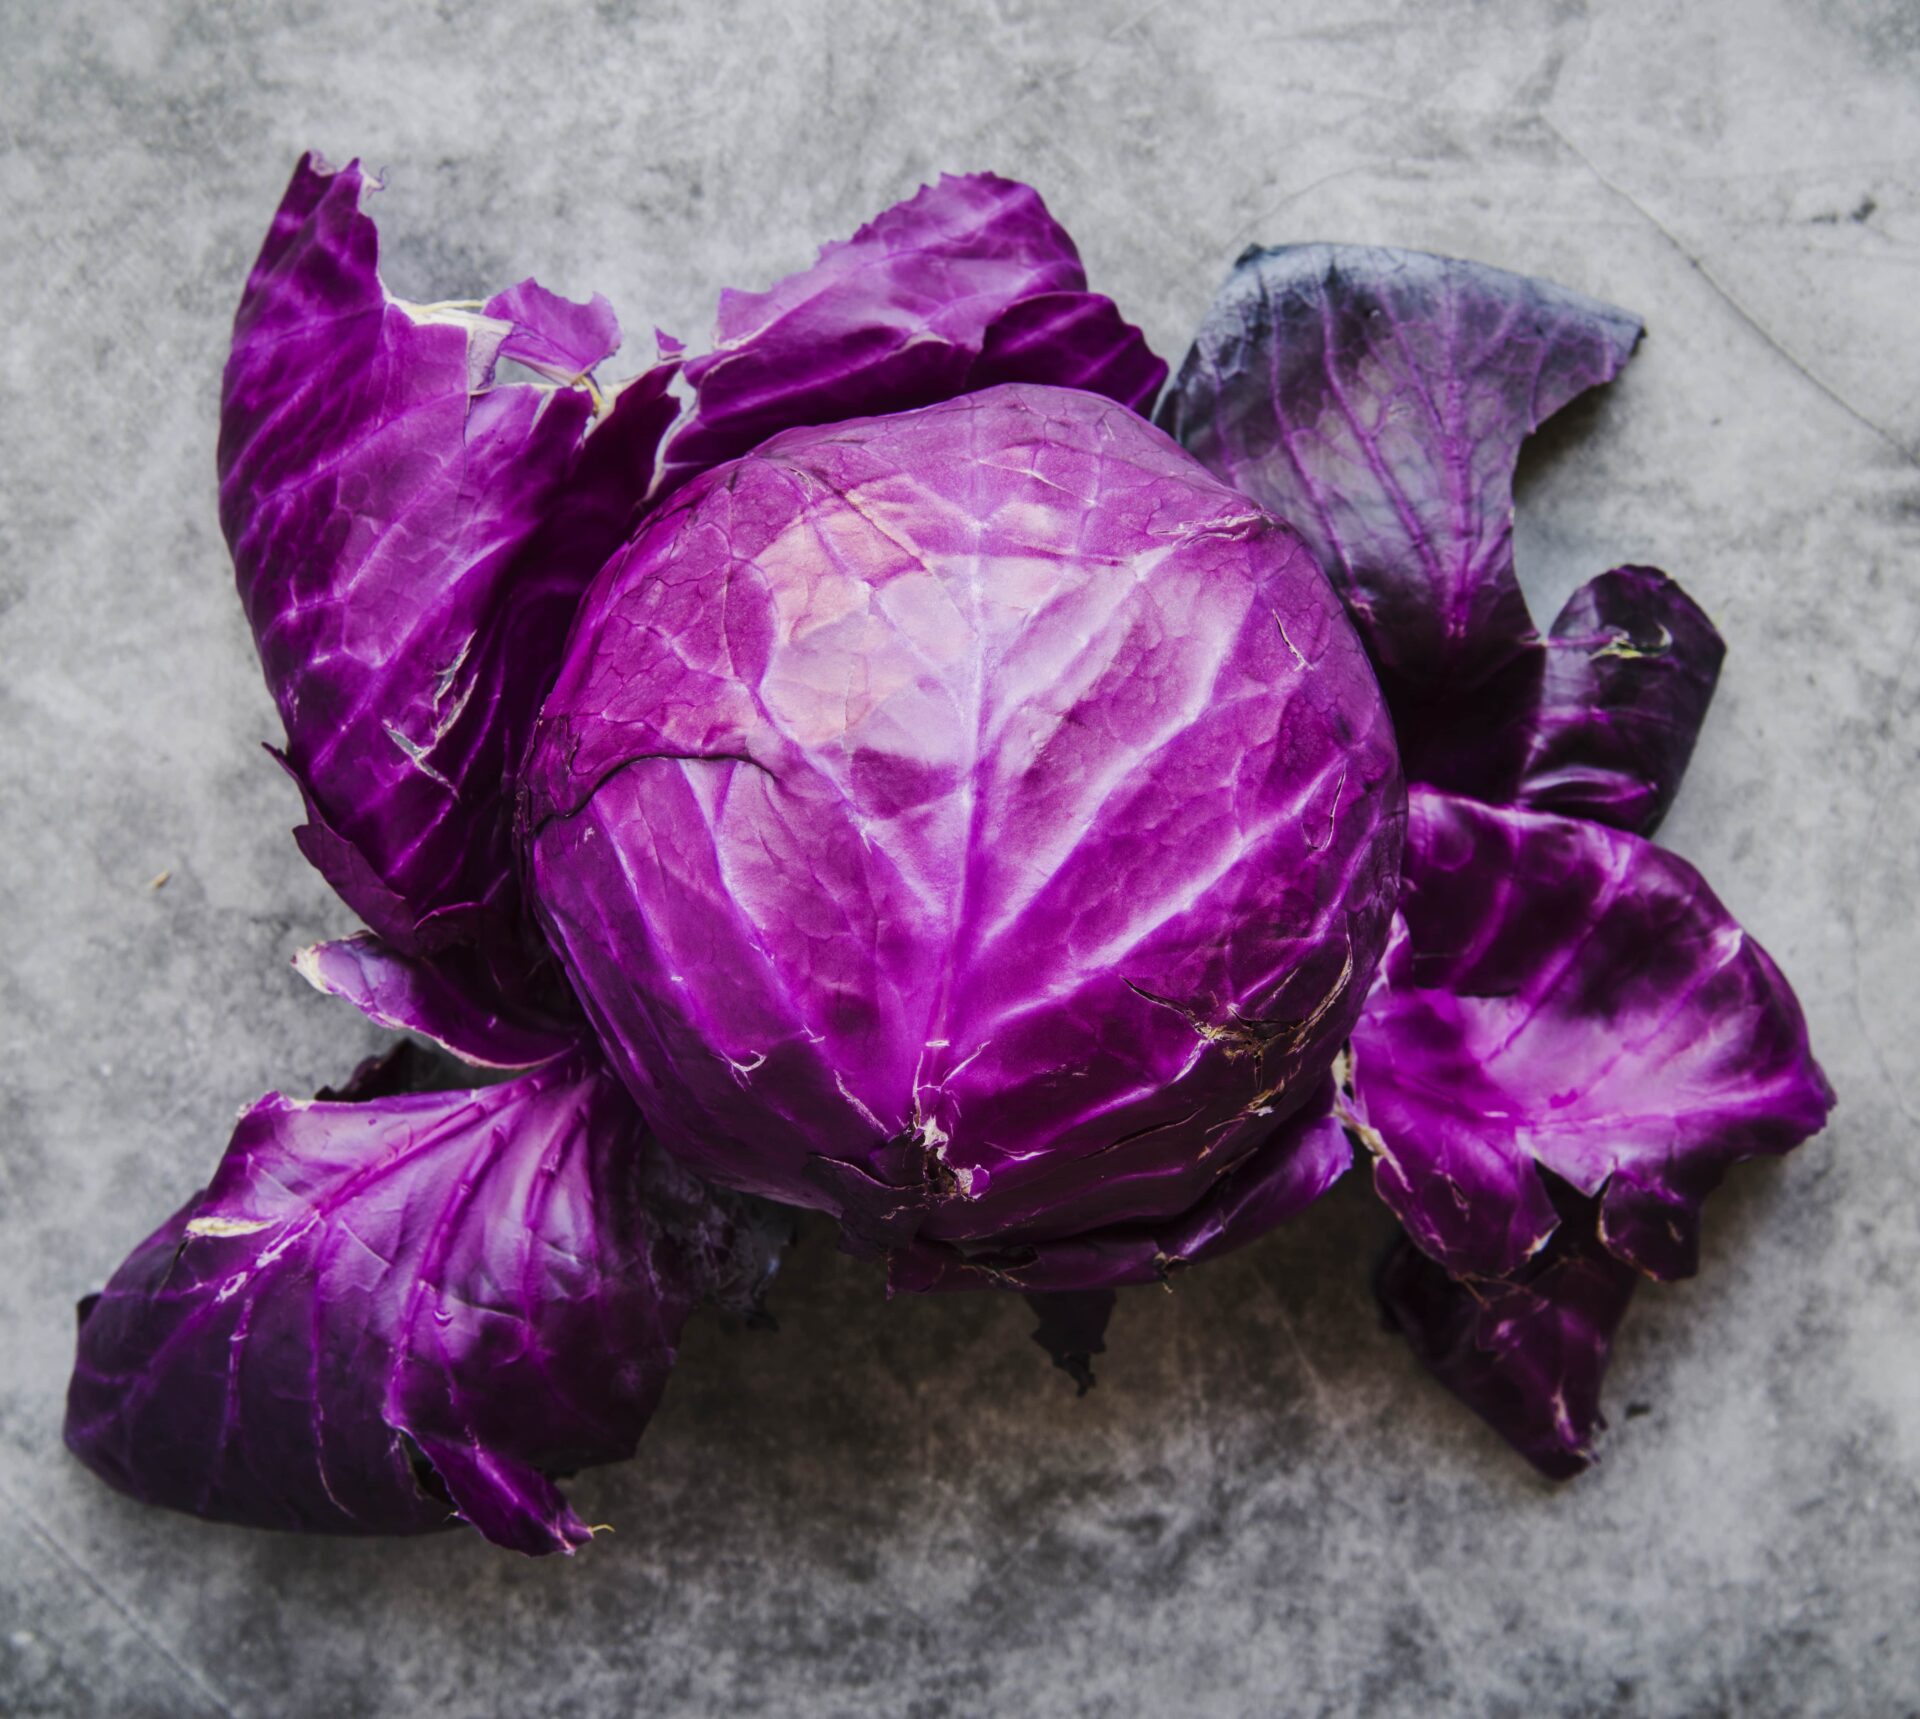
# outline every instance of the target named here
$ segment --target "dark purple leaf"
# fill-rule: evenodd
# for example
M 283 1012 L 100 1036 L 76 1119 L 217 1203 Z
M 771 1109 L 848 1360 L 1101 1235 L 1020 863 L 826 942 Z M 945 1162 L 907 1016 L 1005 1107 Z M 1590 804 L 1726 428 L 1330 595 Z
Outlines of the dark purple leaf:
M 1651 567 L 1625 566 L 1596 577 L 1572 596 L 1556 620 L 1549 638 L 1540 704 L 1534 717 L 1518 795 L 1520 803 L 1649 835 L 1663 818 L 1679 786 L 1712 696 L 1726 646 L 1700 608 L 1667 575 Z
M 1166 380 L 1167 366 L 1147 348 L 1139 330 L 1125 321 L 1111 299 L 1085 291 L 1041 294 L 1014 302 L 984 332 L 980 351 L 967 378 L 966 392 L 1006 383 L 1025 382 L 1077 388 L 1101 394 L 1144 414 Z
M 1306 245 L 1247 251 L 1227 278 L 1159 411 L 1159 420 L 1209 467 L 1301 531 L 1349 604 L 1393 711 L 1409 778 L 1504 800 L 1522 762 L 1514 718 L 1532 707 L 1543 652 L 1512 567 L 1512 479 L 1523 438 L 1575 396 L 1619 372 L 1641 331 L 1633 316 L 1547 283 L 1471 263 L 1410 252 L 1352 246 Z
M 529 1553 L 573 1549 L 589 1535 L 553 1481 L 584 1466 L 629 1457 L 670 1371 L 682 1320 L 702 1298 L 747 1299 L 773 1270 L 776 1242 L 763 1220 L 736 1200 L 716 1196 L 656 1148 L 618 1083 L 577 1057 L 493 1087 L 334 1104 L 267 1096 L 243 1115 L 211 1186 L 137 1249 L 83 1313 L 66 1427 L 67 1444 L 96 1473 L 137 1498 L 224 1521 L 338 1533 L 417 1532 L 463 1516 L 495 1542 Z
M 739 456 L 778 431 L 925 406 L 1004 381 L 1040 382 L 1087 389 L 1144 412 L 1165 379 L 1166 368 L 1106 298 L 1090 293 L 1076 248 L 1030 187 L 985 174 L 946 176 L 862 227 L 851 239 L 826 245 L 813 265 L 758 294 L 729 291 L 722 295 L 713 349 L 684 362 L 693 403 L 662 451 L 661 495 L 696 473 Z
M 1547 1477 L 1568 1479 L 1590 1465 L 1592 1437 L 1605 1423 L 1598 1398 L 1614 1337 L 1640 1276 L 1633 1266 L 1613 1256 L 1595 1237 L 1593 1204 L 1587 1202 L 1511 1280 L 1461 1282 L 1401 1235 L 1376 1276 L 1376 1291 L 1386 1316 L 1429 1370 Z
M 1763 950 L 1739 928 L 1690 864 L 1640 838 L 1590 821 L 1482 804 L 1419 788 L 1412 792 L 1401 916 L 1353 1036 L 1355 1109 L 1376 1159 L 1375 1184 L 1421 1248 L 1457 1275 L 1506 1277 L 1540 1249 L 1558 1224 L 1542 1168 L 1600 1202 L 1599 1237 L 1614 1254 L 1658 1278 L 1684 1277 L 1696 1269 L 1699 1207 L 1734 1161 L 1787 1151 L 1822 1126 L 1833 1097 L 1810 1049 L 1795 995 Z

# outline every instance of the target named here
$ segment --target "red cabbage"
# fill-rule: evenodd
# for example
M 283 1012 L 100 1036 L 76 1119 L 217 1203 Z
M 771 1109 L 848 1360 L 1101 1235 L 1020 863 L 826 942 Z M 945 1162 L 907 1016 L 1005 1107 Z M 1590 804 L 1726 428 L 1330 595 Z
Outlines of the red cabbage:
M 857 1245 L 1037 1241 L 1182 1214 L 1311 1097 L 1357 1012 L 1392 912 L 1402 806 L 1393 743 L 1370 671 L 1332 593 L 1293 533 L 1214 479 L 1133 412 L 1082 392 L 1009 385 L 921 411 L 783 435 L 684 488 L 595 582 L 526 766 L 530 875 L 540 915 L 609 1052 L 670 1149 L 727 1185 L 834 1212 Z
M 312 1105 L 269 1096 L 245 1114 L 215 1178 L 84 1304 L 67 1439 L 82 1460 L 134 1496 L 228 1520 L 339 1532 L 414 1532 L 460 1518 L 521 1551 L 571 1550 L 588 1536 L 557 1482 L 633 1450 L 696 1303 L 754 1306 L 785 1228 L 752 1194 L 827 1210 L 895 1290 L 1015 1289 L 1034 1305 L 1037 1341 L 1085 1388 L 1118 1288 L 1172 1277 L 1301 1213 L 1346 1169 L 1357 1137 L 1403 1230 L 1375 1288 L 1426 1367 L 1549 1475 L 1588 1462 L 1612 1340 L 1638 1279 L 1695 1269 L 1700 1205 L 1734 1160 L 1785 1151 L 1821 1125 L 1832 1100 L 1790 988 L 1688 865 L 1646 841 L 1673 799 L 1710 700 L 1724 647 L 1699 608 L 1655 568 L 1618 567 L 1579 590 L 1543 638 L 1512 568 L 1512 475 L 1523 437 L 1627 360 L 1639 321 L 1567 289 L 1448 258 L 1328 245 L 1249 251 L 1231 275 L 1157 415 L 1190 453 L 1144 420 L 1167 374 L 1030 188 L 986 175 L 941 178 L 762 294 L 723 293 L 710 350 L 674 343 L 622 386 L 596 376 L 621 343 L 612 307 L 521 285 L 458 305 L 404 305 L 381 282 L 362 173 L 301 162 L 242 297 L 221 408 L 220 513 L 308 819 L 299 844 L 371 930 L 302 952 L 299 971 L 377 1020 L 519 1077 L 470 1092 L 419 1091 L 426 1052 L 393 1052 Z

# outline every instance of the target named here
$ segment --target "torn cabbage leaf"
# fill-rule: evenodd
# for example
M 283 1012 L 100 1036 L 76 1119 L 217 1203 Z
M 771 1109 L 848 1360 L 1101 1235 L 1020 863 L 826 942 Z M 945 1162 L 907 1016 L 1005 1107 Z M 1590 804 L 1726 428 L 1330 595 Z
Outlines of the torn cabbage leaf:
M 298 167 L 242 296 L 223 387 L 219 451 L 221 516 L 242 597 L 286 732 L 285 762 L 309 804 L 302 849 L 368 925 L 410 955 L 462 944 L 484 946 L 510 965 L 522 954 L 522 920 L 511 840 L 512 776 L 584 585 L 620 540 L 653 474 L 653 448 L 675 412 L 663 378 L 644 378 L 618 398 L 588 445 L 598 397 L 585 377 L 619 345 L 619 328 L 605 299 L 576 306 L 527 281 L 477 306 L 414 306 L 393 298 L 380 279 L 376 228 L 361 206 L 369 185 L 357 163 L 334 173 L 307 156 Z M 506 356 L 579 385 L 498 382 L 494 367 Z M 516 969 L 501 988 L 508 1004 L 534 980 Z
M 1106 297 L 1090 292 L 1077 250 L 1032 187 L 983 173 L 945 176 L 861 227 L 850 239 L 824 245 L 815 263 L 762 293 L 723 292 L 712 348 L 685 361 L 684 383 L 691 400 L 662 452 L 661 495 L 699 472 L 743 455 L 778 431 L 918 408 L 1001 383 L 1030 382 L 1086 389 L 1144 413 L 1166 378 L 1166 366 Z
M 1600 1406 L 1600 1389 L 1617 1331 L 1641 1274 L 1599 1244 L 1593 1204 L 1563 1196 L 1560 1203 L 1573 1209 L 1544 1246 L 1509 1279 L 1461 1281 L 1401 1235 L 1376 1274 L 1376 1294 L 1389 1323 L 1404 1336 L 1422 1364 L 1545 1476 L 1568 1480 L 1591 1464 L 1594 1435 L 1606 1425 Z
M 1697 1268 L 1699 1207 L 1735 1161 L 1785 1152 L 1822 1126 L 1834 1097 L 1810 1051 L 1800 1005 L 1770 958 L 1734 921 L 1690 864 L 1645 840 L 1594 822 L 1481 803 L 1418 787 L 1411 792 L 1401 908 L 1378 978 L 1352 1034 L 1354 1109 L 1375 1159 L 1375 1185 L 1419 1247 L 1457 1276 L 1510 1276 L 1544 1245 L 1559 1223 L 1542 1169 L 1599 1202 L 1598 1238 L 1611 1253 L 1655 1278 L 1688 1276 Z
M 590 1534 L 554 1482 L 584 1466 L 629 1458 L 660 1396 L 686 1315 L 704 1299 L 749 1306 L 773 1271 L 784 1228 L 745 1202 L 712 1192 L 657 1148 L 619 1083 L 577 1055 L 502 1084 L 471 1091 L 395 1094 L 375 1067 L 358 1103 L 301 1102 L 270 1093 L 243 1114 L 212 1183 L 131 1254 L 100 1295 L 82 1303 L 78 1359 L 69 1392 L 65 1441 L 93 1471 L 133 1497 L 226 1522 L 334 1533 L 409 1533 L 465 1519 L 495 1543 L 529 1553 L 573 1550 Z
M 1475 263 L 1392 249 L 1318 244 L 1248 250 L 1221 287 L 1157 417 L 1207 467 L 1299 529 L 1347 602 L 1392 710 L 1409 779 L 1497 800 L 1509 799 L 1527 750 L 1523 723 L 1537 698 L 1545 656 L 1514 571 L 1512 485 L 1523 439 L 1577 395 L 1617 375 L 1641 334 L 1639 319 L 1570 290 Z

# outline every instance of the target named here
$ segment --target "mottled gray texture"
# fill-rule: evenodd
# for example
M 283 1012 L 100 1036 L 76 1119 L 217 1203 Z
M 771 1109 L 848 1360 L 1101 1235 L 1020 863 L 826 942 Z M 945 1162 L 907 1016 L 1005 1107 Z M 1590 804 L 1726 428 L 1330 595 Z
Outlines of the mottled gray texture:
M 0 1709 L 10 1713 L 1066 1713 L 1879 1714 L 1920 1703 L 1920 1006 L 1920 482 L 1920 33 L 1907 0 L 1783 4 L 1243 5 L 595 5 L 185 4 L 0 5 L 0 353 L 0 1004 L 5 1395 L 0 1398 Z M 1685 582 L 1729 639 L 1722 690 L 1664 840 L 1692 858 L 1797 982 L 1842 1105 L 1830 1130 L 1781 1166 L 1747 1167 L 1709 1209 L 1701 1278 L 1638 1297 L 1606 1395 L 1615 1415 L 1599 1469 L 1562 1491 L 1538 1481 L 1376 1329 L 1364 1278 L 1387 1226 L 1358 1177 L 1295 1229 L 1120 1306 L 1097 1391 L 1079 1402 L 1026 1339 L 1030 1316 L 1010 1298 L 882 1303 L 875 1278 L 811 1229 L 778 1297 L 778 1336 L 699 1326 L 638 1463 L 578 1482 L 583 1514 L 618 1526 L 575 1561 L 520 1562 L 463 1535 L 411 1543 L 313 1543 L 209 1527 L 133 1507 L 81 1472 L 57 1442 L 75 1299 L 210 1170 L 240 1103 L 337 1078 L 383 1036 L 300 984 L 286 958 L 349 920 L 293 849 L 294 791 L 254 744 L 274 730 L 214 523 L 216 382 L 240 280 L 298 150 L 310 144 L 392 169 L 379 211 L 397 289 L 426 299 L 541 278 L 696 333 L 721 283 L 760 286 L 938 168 L 991 167 L 1038 183 L 1109 290 L 1174 360 L 1227 263 L 1250 240 L 1351 239 L 1441 249 L 1548 276 L 1639 310 L 1652 333 L 1611 395 L 1555 425 L 1522 467 L 1519 561 L 1539 614 L 1606 565 L 1655 560 Z

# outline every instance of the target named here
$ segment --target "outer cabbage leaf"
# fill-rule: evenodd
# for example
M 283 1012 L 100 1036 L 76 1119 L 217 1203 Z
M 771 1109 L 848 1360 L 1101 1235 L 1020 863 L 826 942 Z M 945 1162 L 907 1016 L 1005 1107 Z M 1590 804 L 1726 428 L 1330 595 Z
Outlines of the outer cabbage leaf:
M 1690 864 L 1642 839 L 1601 825 L 1415 789 L 1411 796 L 1401 915 L 1352 1040 L 1355 1110 L 1376 1158 L 1375 1185 L 1419 1246 L 1456 1275 L 1508 1276 L 1541 1248 L 1558 1224 L 1542 1168 L 1600 1202 L 1598 1237 L 1611 1253 L 1657 1278 L 1689 1276 L 1697 1265 L 1699 1206 L 1734 1161 L 1787 1151 L 1822 1126 L 1833 1095 L 1811 1054 L 1798 1001 L 1772 961 L 1737 925 Z
M 78 1358 L 68 1400 L 66 1442 L 94 1472 L 139 1499 L 241 1524 L 342 1533 L 409 1533 L 465 1518 L 493 1541 L 528 1553 L 572 1550 L 589 1536 L 553 1479 L 631 1454 L 663 1388 L 683 1320 L 702 1297 L 749 1298 L 772 1270 L 773 1235 L 742 1203 L 716 1196 L 655 1147 L 618 1082 L 576 1057 L 478 1091 L 393 1096 L 386 1064 L 362 1072 L 363 1103 L 300 1102 L 269 1094 L 243 1115 L 212 1183 L 133 1253 L 100 1295 L 82 1303 Z
M 219 456 L 222 519 L 267 678 L 287 730 L 286 762 L 309 802 L 302 849 L 376 932 L 414 955 L 468 941 L 512 949 L 520 932 L 509 783 L 584 585 L 623 536 L 652 474 L 654 447 L 673 414 L 666 367 L 625 389 L 589 441 L 597 397 L 583 375 L 618 345 L 619 329 L 605 300 L 575 306 L 526 281 L 476 309 L 403 304 L 379 280 L 376 228 L 360 207 L 366 183 L 357 164 L 331 173 L 307 157 L 298 168 L 242 296 L 224 385 Z M 493 370 L 503 356 L 583 385 L 495 384 Z
M 1547 645 L 1545 673 L 1517 796 L 1520 803 L 1650 835 L 1665 815 L 1683 777 L 1714 689 L 1726 647 L 1711 622 L 1681 588 L 1655 567 L 1625 566 L 1599 576 L 1573 594 L 1555 621 Z
M 1309 1100 L 1352 1020 L 1384 939 L 1396 885 L 1402 797 L 1390 728 L 1365 659 L 1335 597 L 1295 535 L 1212 477 L 1131 411 L 1078 391 L 1006 386 L 909 414 L 787 434 L 684 488 L 595 583 L 528 759 L 529 869 L 542 920 L 605 1044 L 667 1144 L 717 1181 L 836 1213 L 853 1239 L 875 1251 L 927 1239 L 1034 1241 L 1181 1213 Z
M 1344 1129 L 1332 1112 L 1334 1085 L 1329 1076 L 1316 1096 L 1240 1163 L 1229 1168 L 1189 1211 L 1163 1223 L 1119 1225 L 1059 1239 L 1013 1246 L 966 1247 L 917 1239 L 888 1257 L 888 1292 L 999 1288 L 1022 1290 L 1039 1321 L 1032 1337 L 1084 1393 L 1094 1385 L 1093 1357 L 1100 1353 L 1119 1287 L 1156 1282 L 1166 1285 L 1177 1271 L 1257 1239 L 1313 1202 L 1351 1166 L 1351 1152 Z
M 1614 1337 L 1640 1278 L 1634 1267 L 1611 1254 L 1596 1238 L 1592 1203 L 1586 1202 L 1510 1280 L 1461 1282 L 1402 1235 L 1376 1275 L 1376 1290 L 1385 1315 L 1434 1375 L 1550 1479 L 1568 1479 L 1590 1465 L 1593 1434 L 1605 1425 L 1598 1398 Z
M 988 174 L 945 176 L 862 227 L 850 240 L 827 244 L 814 264 L 762 293 L 725 292 L 721 297 L 714 348 L 684 363 L 691 404 L 662 453 L 661 495 L 698 472 L 742 455 L 777 431 L 920 407 L 1003 382 L 1034 382 L 1087 389 L 1144 412 L 1165 380 L 1166 368 L 1107 298 L 1090 292 L 1075 246 L 1032 188 Z
M 1229 1167 L 1189 1210 L 1161 1222 L 1133 1222 L 1027 1244 L 968 1246 L 918 1239 L 888 1257 L 889 1290 L 914 1292 L 988 1288 L 1019 1289 L 1040 1302 L 1101 1295 L 1126 1286 L 1167 1281 L 1177 1271 L 1256 1240 L 1318 1199 L 1352 1164 L 1345 1130 L 1332 1114 L 1333 1085 L 1329 1078 L 1307 1104 L 1238 1163 Z M 1077 1318 L 1072 1329 L 1084 1331 L 1086 1320 Z M 1098 1351 L 1070 1347 L 1066 1352 L 1085 1354 Z M 1039 1338 L 1054 1353 L 1057 1346 Z
M 466 1062 L 492 1068 L 530 1068 L 578 1047 L 587 1029 L 577 1016 L 545 1016 L 526 1006 L 510 1008 L 501 1000 L 502 986 L 473 951 L 447 950 L 431 961 L 410 957 L 369 933 L 303 948 L 293 959 L 296 971 L 319 991 L 347 999 L 378 1025 L 423 1034 Z
M 493 296 L 480 308 L 484 317 L 506 323 L 510 328 L 495 357 L 517 362 L 560 384 L 581 384 L 602 360 L 614 354 L 621 342 L 620 326 L 609 302 L 597 293 L 585 306 L 563 299 L 530 279 Z
M 1346 599 L 1394 712 L 1409 778 L 1497 799 L 1509 798 L 1525 749 L 1514 719 L 1533 706 L 1544 656 L 1512 567 L 1512 480 L 1523 438 L 1578 394 L 1618 373 L 1641 332 L 1633 316 L 1559 287 L 1477 264 L 1404 251 L 1318 244 L 1247 251 L 1224 282 L 1157 418 L 1210 468 L 1300 530 Z

